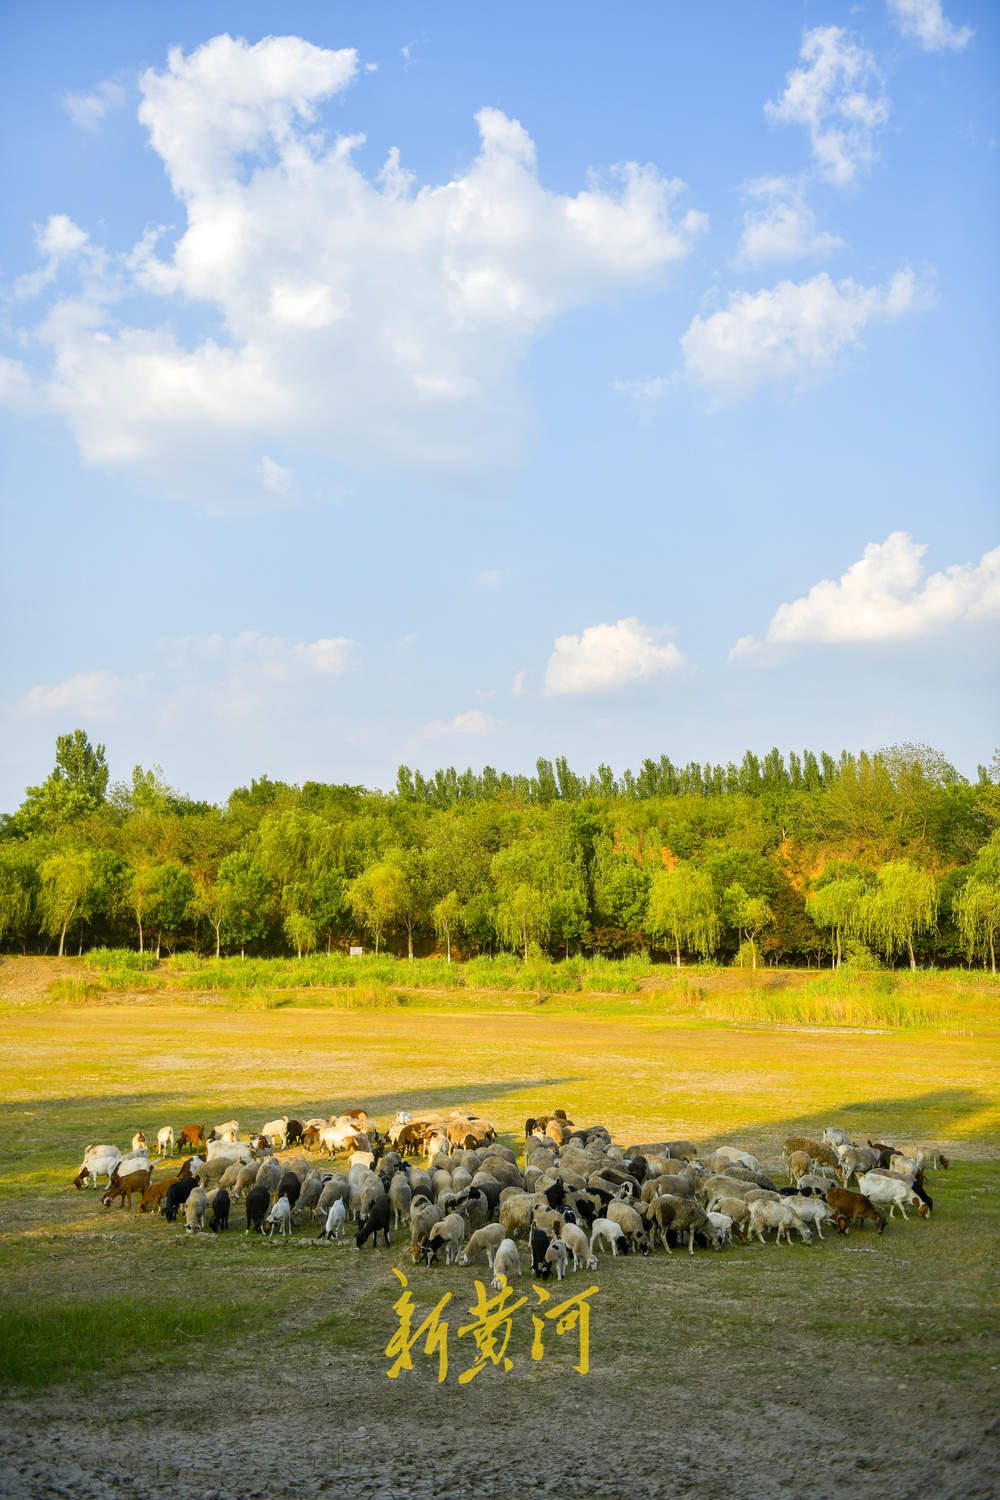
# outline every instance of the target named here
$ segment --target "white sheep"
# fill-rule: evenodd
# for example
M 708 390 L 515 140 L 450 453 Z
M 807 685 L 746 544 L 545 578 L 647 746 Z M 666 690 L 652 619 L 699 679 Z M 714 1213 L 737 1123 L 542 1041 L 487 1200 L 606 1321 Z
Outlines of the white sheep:
M 715 1233 L 716 1245 L 720 1246 L 724 1243 L 732 1244 L 733 1218 L 725 1213 L 709 1211 L 707 1217 Z
M 484 1254 L 491 1269 L 496 1252 L 505 1237 L 501 1224 L 491 1222 L 476 1230 L 469 1238 L 459 1260 L 459 1264 L 466 1266 L 480 1254 Z
M 339 1240 L 341 1231 L 347 1219 L 346 1207 L 343 1199 L 338 1198 L 332 1204 L 328 1212 L 324 1228 L 321 1232 L 319 1237 L 329 1240 Z
M 904 1220 L 908 1219 L 906 1212 L 906 1206 L 915 1208 L 921 1218 L 929 1218 L 930 1208 L 914 1191 L 912 1187 L 900 1179 L 887 1177 L 880 1173 L 872 1171 L 861 1175 L 858 1179 L 859 1191 L 863 1194 L 875 1205 L 889 1204 L 889 1218 L 893 1217 L 895 1206 L 899 1207 Z
M 812 1232 L 785 1199 L 777 1203 L 769 1200 L 757 1200 L 750 1205 L 750 1235 L 756 1234 L 761 1243 L 765 1243 L 764 1228 L 773 1228 L 777 1230 L 776 1243 L 780 1244 L 784 1234 L 786 1244 L 790 1244 L 790 1233 L 793 1229 L 799 1233 L 804 1243 L 809 1244 L 812 1238 Z
M 207 1205 L 207 1197 L 205 1191 L 200 1187 L 192 1190 L 184 1204 L 184 1209 L 186 1224 L 186 1233 L 201 1232 L 205 1231 L 205 1220 Z
M 442 1247 L 445 1252 L 445 1264 L 457 1263 L 461 1252 L 465 1229 L 465 1224 L 461 1214 L 450 1213 L 433 1226 L 424 1244 L 424 1253 L 429 1265 Z
M 287 1196 L 283 1194 L 275 1203 L 264 1222 L 267 1225 L 271 1226 L 270 1233 L 276 1226 L 279 1234 L 291 1237 L 291 1209 L 290 1202 Z
M 157 1156 L 173 1156 L 175 1139 L 173 1128 L 168 1125 L 158 1129 L 156 1141 Z
M 545 1251 L 545 1260 L 546 1264 L 555 1268 L 557 1281 L 561 1281 L 566 1274 L 569 1252 L 565 1242 L 560 1238 L 552 1240 Z
M 270 1142 L 274 1149 L 280 1149 L 284 1147 L 286 1140 L 289 1117 L 280 1117 L 265 1123 L 258 1134 L 265 1136 Z
M 98 1176 L 106 1173 L 108 1186 L 110 1187 L 112 1173 L 122 1160 L 122 1153 L 118 1147 L 111 1145 L 93 1145 L 86 1148 L 83 1161 L 73 1182 L 79 1188 L 89 1184 L 96 1189 Z
M 497 1250 L 492 1263 L 493 1276 L 491 1285 L 494 1290 L 501 1290 L 499 1278 L 502 1274 L 508 1283 L 512 1275 L 521 1276 L 521 1267 L 519 1255 L 516 1243 L 511 1238 L 503 1238 Z
M 595 1218 L 591 1230 L 591 1235 L 589 1245 L 589 1251 L 593 1255 L 595 1251 L 595 1245 L 600 1241 L 604 1241 L 607 1247 L 611 1249 L 613 1256 L 618 1256 L 618 1243 L 625 1240 L 625 1234 L 620 1225 L 608 1218 Z
M 239 1139 L 239 1122 L 234 1119 L 215 1126 L 208 1135 L 206 1143 L 219 1142 L 236 1143 Z
M 822 1142 L 836 1149 L 840 1145 L 848 1146 L 852 1144 L 850 1137 L 846 1131 L 839 1127 L 825 1127 L 822 1133 Z
M 815 1194 L 808 1197 L 797 1195 L 786 1200 L 790 1203 L 795 1212 L 805 1223 L 813 1225 L 820 1240 L 824 1239 L 821 1226 L 823 1222 L 829 1222 L 831 1218 L 830 1212 L 823 1198 Z
M 761 1170 L 760 1164 L 757 1158 L 749 1153 L 733 1147 L 724 1146 L 717 1149 L 713 1154 L 712 1162 L 717 1158 L 721 1158 L 734 1164 L 742 1166 L 757 1173 Z

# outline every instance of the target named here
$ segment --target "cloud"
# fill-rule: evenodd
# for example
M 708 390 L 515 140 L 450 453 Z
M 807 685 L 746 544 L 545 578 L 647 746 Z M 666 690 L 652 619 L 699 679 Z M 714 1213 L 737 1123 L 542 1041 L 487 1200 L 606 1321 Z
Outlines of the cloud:
M 526 674 L 525 670 L 519 670 L 515 675 L 512 684 L 511 690 L 512 696 L 521 697 L 525 695 L 526 691 L 525 682 L 526 678 Z
M 875 159 L 875 133 L 888 120 L 889 109 L 880 72 L 871 53 L 850 41 L 842 28 L 827 26 L 804 31 L 800 57 L 806 65 L 789 73 L 780 99 L 765 103 L 765 113 L 772 122 L 802 124 L 808 131 L 815 161 L 821 176 L 839 186 L 846 186 Z
M 38 685 L 30 689 L 19 705 L 21 713 L 31 716 L 59 713 L 95 717 L 106 717 L 116 713 L 122 706 L 134 687 L 146 679 L 142 677 L 132 678 L 121 677 L 103 668 L 87 673 L 76 674 L 54 685 Z
M 941 0 L 887 0 L 889 14 L 903 36 L 918 43 L 926 51 L 949 50 L 962 51 L 974 34 L 971 27 L 956 28 L 943 14 Z
M 662 674 L 676 675 L 688 671 L 690 665 L 674 643 L 662 640 L 666 632 L 650 629 L 632 617 L 620 620 L 615 624 L 602 624 L 586 628 L 581 635 L 566 635 L 557 637 L 546 668 L 544 691 L 547 696 L 604 691 Z
M 503 721 L 495 718 L 478 709 L 472 709 L 456 715 L 451 721 L 433 721 L 423 726 L 419 731 L 420 736 L 426 738 L 438 738 L 453 735 L 470 735 L 477 736 L 491 733 L 503 727 Z
M 120 83 L 112 80 L 104 80 L 91 93 L 64 95 L 62 105 L 75 125 L 86 131 L 95 131 L 107 115 L 114 110 L 123 106 L 126 101 L 126 91 Z
M 932 301 L 929 288 L 920 284 L 912 271 L 906 266 L 897 272 L 885 288 L 865 287 L 848 278 L 835 283 L 825 271 L 802 284 L 786 281 L 755 293 L 732 293 L 727 308 L 706 316 L 696 315 L 681 340 L 686 375 L 694 383 L 709 389 L 722 401 L 740 400 L 765 383 L 811 383 L 828 374 L 844 351 L 859 344 L 861 333 L 870 321 L 891 320 Z
M 730 661 L 762 654 L 763 647 L 804 644 L 871 644 L 920 638 L 954 626 L 1000 616 L 1000 546 L 985 554 L 977 564 L 957 564 L 925 578 L 922 558 L 927 546 L 915 542 L 907 532 L 896 531 L 882 543 L 868 543 L 862 559 L 852 564 L 838 580 L 822 580 L 804 597 L 779 606 L 771 620 L 763 643 L 750 636 L 741 637 L 730 653 Z
M 830 233 L 817 231 L 814 213 L 805 202 L 802 184 L 781 177 L 757 179 L 746 184 L 743 191 L 754 203 L 744 214 L 744 227 L 736 257 L 740 264 L 756 267 L 775 260 L 821 259 L 844 247 L 845 241 Z
M 288 447 L 352 465 L 419 469 L 458 483 L 485 482 L 520 462 L 533 430 L 518 371 L 524 354 L 556 316 L 651 280 L 687 255 L 707 221 L 679 206 L 685 186 L 650 167 L 627 162 L 571 195 L 547 190 L 539 179 L 533 142 L 521 123 L 488 106 L 477 113 L 479 152 L 445 184 L 418 186 L 393 147 L 380 171 L 368 175 L 355 162 L 360 135 L 326 136 L 319 110 L 361 76 L 354 50 L 328 51 L 292 37 L 268 38 L 253 46 L 223 35 L 142 75 L 140 116 L 187 219 L 178 235 L 152 230 L 112 264 L 103 289 L 87 288 L 85 318 L 67 297 L 30 333 L 49 358 L 40 385 L 47 404 L 69 422 L 85 461 L 132 472 L 157 490 L 219 506 L 281 503 L 262 460 Z M 159 299 L 166 311 L 133 325 L 112 315 L 119 302 L 137 294 L 144 309 Z M 177 321 L 190 328 L 188 309 L 201 309 L 210 333 L 179 336 Z
M 481 589 L 488 592 L 495 592 L 501 585 L 503 581 L 503 575 L 500 570 L 492 569 L 483 569 L 476 574 L 476 582 Z
M 630 380 L 615 379 L 612 383 L 612 389 L 633 399 L 641 409 L 647 410 L 666 396 L 675 383 L 675 378 L 670 375 Z

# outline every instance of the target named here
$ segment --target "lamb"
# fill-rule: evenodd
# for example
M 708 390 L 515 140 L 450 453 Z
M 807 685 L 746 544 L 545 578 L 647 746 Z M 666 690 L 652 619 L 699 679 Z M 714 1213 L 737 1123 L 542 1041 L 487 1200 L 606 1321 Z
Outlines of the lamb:
M 557 1281 L 561 1281 L 566 1273 L 569 1252 L 565 1242 L 560 1238 L 552 1240 L 547 1247 L 545 1253 L 545 1262 L 548 1269 L 545 1274 L 548 1275 L 554 1266 L 556 1272 Z
M 484 1254 L 491 1269 L 496 1251 L 505 1237 L 502 1226 L 497 1223 L 488 1223 L 475 1231 L 468 1240 L 458 1262 L 463 1266 L 468 1266 L 479 1254 Z
M 716 1248 L 720 1248 L 723 1243 L 732 1244 L 734 1221 L 732 1217 L 722 1212 L 708 1212 L 707 1216 L 714 1232 Z
M 161 1156 L 165 1155 L 172 1156 L 174 1147 L 174 1135 L 173 1128 L 168 1125 L 159 1129 L 157 1133 L 157 1155 Z
M 279 1235 L 291 1237 L 291 1206 L 287 1196 L 280 1195 L 264 1221 L 269 1233 L 273 1233 L 275 1227 L 277 1227 Z
M 324 1184 L 319 1197 L 313 1209 L 313 1217 L 316 1223 L 323 1223 L 334 1201 L 339 1199 L 345 1202 L 345 1213 L 350 1191 L 350 1186 L 345 1176 L 341 1174 L 332 1174 L 324 1179 Z
M 339 1240 L 340 1234 L 347 1218 L 346 1207 L 343 1199 L 338 1198 L 332 1204 L 327 1215 L 324 1228 L 320 1232 L 318 1238 L 329 1240 Z
M 776 1243 L 780 1244 L 784 1234 L 786 1244 L 790 1244 L 790 1234 L 793 1229 L 797 1231 L 805 1244 L 810 1244 L 812 1237 L 812 1232 L 785 1199 L 776 1203 L 769 1200 L 758 1200 L 750 1205 L 750 1236 L 756 1234 L 761 1243 L 765 1243 L 764 1228 L 773 1228 L 777 1230 Z
M 590 1254 L 594 1255 L 596 1242 L 602 1241 L 611 1249 L 613 1256 L 617 1257 L 619 1243 L 624 1243 L 626 1254 L 628 1246 L 624 1231 L 620 1225 L 608 1218 L 596 1218 L 593 1223 L 589 1245 Z
M 434 1225 L 424 1244 L 424 1255 L 428 1267 L 436 1262 L 439 1251 L 443 1248 L 445 1252 L 445 1264 L 457 1263 L 461 1252 L 465 1229 L 465 1223 L 460 1214 L 450 1213 Z
M 260 1135 L 266 1136 L 275 1149 L 283 1149 L 285 1145 L 289 1121 L 287 1117 L 281 1117 L 269 1121 L 261 1127 Z
M 889 1218 L 894 1216 L 895 1206 L 899 1207 L 904 1220 L 908 1219 L 905 1206 L 915 1208 L 921 1218 L 928 1219 L 931 1209 L 916 1193 L 913 1188 L 903 1181 L 887 1177 L 877 1172 L 869 1172 L 858 1177 L 859 1191 L 874 1204 L 889 1204 Z
M 549 1274 L 549 1268 L 545 1256 L 551 1242 L 551 1237 L 544 1229 L 534 1228 L 530 1231 L 529 1242 L 533 1275 L 547 1278 Z
M 141 1199 L 149 1185 L 152 1170 L 148 1166 L 142 1170 L 135 1170 L 123 1175 L 119 1173 L 117 1167 L 113 1172 L 110 1184 L 102 1198 L 102 1206 L 108 1208 L 116 1197 L 121 1197 L 123 1209 L 127 1206 L 131 1211 L 131 1202 L 133 1193 L 138 1193 Z
M 809 1197 L 796 1196 L 788 1200 L 795 1212 L 802 1221 L 813 1226 L 821 1242 L 824 1238 L 822 1231 L 822 1223 L 830 1221 L 830 1212 L 823 1198 L 814 1195 Z
M 216 1192 L 211 1207 L 211 1219 L 209 1225 L 212 1234 L 227 1230 L 231 1203 L 228 1191 L 220 1187 Z
M 719 1170 L 715 1165 L 717 1160 L 743 1166 L 758 1173 L 761 1169 L 757 1158 L 746 1152 L 733 1147 L 723 1146 L 715 1151 L 710 1161 L 710 1167 L 714 1170 Z
M 203 1189 L 196 1187 L 189 1195 L 184 1205 L 186 1225 L 186 1233 L 203 1232 L 205 1228 L 205 1220 L 207 1205 L 206 1195 Z
M 507 1284 L 513 1275 L 521 1276 L 521 1267 L 519 1255 L 516 1244 L 512 1238 L 503 1238 L 495 1254 L 492 1265 L 493 1275 L 491 1286 L 493 1290 L 501 1290 L 500 1276 L 504 1277 Z
M 744 1200 L 732 1197 L 721 1197 L 716 1199 L 708 1211 L 710 1222 L 714 1212 L 729 1219 L 738 1238 L 742 1239 L 742 1229 L 749 1224 L 750 1209 Z

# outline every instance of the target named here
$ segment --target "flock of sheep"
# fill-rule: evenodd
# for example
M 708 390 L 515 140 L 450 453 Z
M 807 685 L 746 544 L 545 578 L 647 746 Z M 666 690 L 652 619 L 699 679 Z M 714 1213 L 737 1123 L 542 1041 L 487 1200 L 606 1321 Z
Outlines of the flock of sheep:
M 326 1119 L 275 1118 L 243 1140 L 236 1119 L 205 1131 L 201 1124 L 157 1131 L 155 1160 L 140 1130 L 127 1154 L 110 1145 L 89 1146 L 73 1184 L 80 1189 L 106 1176 L 103 1206 L 116 1202 L 175 1221 L 183 1210 L 187 1233 L 226 1230 L 233 1201 L 245 1200 L 246 1231 L 282 1236 L 311 1223 L 321 1239 L 338 1241 L 350 1219 L 357 1247 L 407 1227 L 413 1262 L 469 1265 L 483 1258 L 492 1271 L 494 1288 L 522 1272 L 519 1240 L 525 1241 L 535 1276 L 597 1269 L 597 1252 L 649 1254 L 660 1243 L 669 1255 L 672 1243 L 715 1247 L 775 1231 L 778 1244 L 796 1234 L 806 1245 L 830 1223 L 840 1234 L 870 1218 L 881 1232 L 897 1207 L 928 1218 L 932 1205 L 924 1181 L 924 1170 L 949 1166 L 938 1150 L 877 1142 L 853 1143 L 844 1129 L 828 1126 L 820 1140 L 791 1136 L 781 1150 L 786 1184 L 780 1187 L 752 1153 L 728 1145 L 703 1153 L 689 1140 L 658 1141 L 619 1148 L 603 1124 L 578 1129 L 562 1110 L 527 1120 L 522 1155 L 499 1142 L 493 1124 L 467 1112 L 398 1114 L 383 1135 L 361 1110 Z M 316 1157 L 348 1156 L 343 1170 L 314 1165 Z M 172 1161 L 170 1173 L 153 1174 L 160 1159 Z M 175 1146 L 183 1159 L 173 1171 Z

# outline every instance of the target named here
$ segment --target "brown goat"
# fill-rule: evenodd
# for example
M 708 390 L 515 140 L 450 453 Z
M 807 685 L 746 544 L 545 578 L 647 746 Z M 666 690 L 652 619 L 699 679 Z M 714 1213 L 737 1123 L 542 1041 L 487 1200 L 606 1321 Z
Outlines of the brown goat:
M 199 1150 L 207 1153 L 207 1146 L 203 1124 L 190 1124 L 182 1127 L 177 1135 L 176 1140 L 178 1151 L 189 1149 L 193 1152 Z
M 150 1210 L 154 1212 L 161 1212 L 163 1201 L 172 1181 L 178 1179 L 164 1177 L 154 1183 L 150 1182 L 143 1192 L 139 1207 L 139 1212 L 146 1212 Z
M 152 1173 L 152 1167 L 146 1169 L 134 1171 L 120 1178 L 116 1168 L 113 1174 L 111 1185 L 102 1199 L 102 1206 L 108 1208 L 116 1197 L 122 1198 L 122 1206 L 131 1209 L 132 1193 L 144 1194 L 149 1185 Z
M 886 1221 L 884 1217 L 865 1195 L 842 1188 L 831 1187 L 826 1194 L 826 1202 L 839 1233 L 847 1235 L 849 1223 L 856 1222 L 860 1225 L 865 1218 L 871 1218 L 877 1224 L 880 1235 L 884 1230 Z

